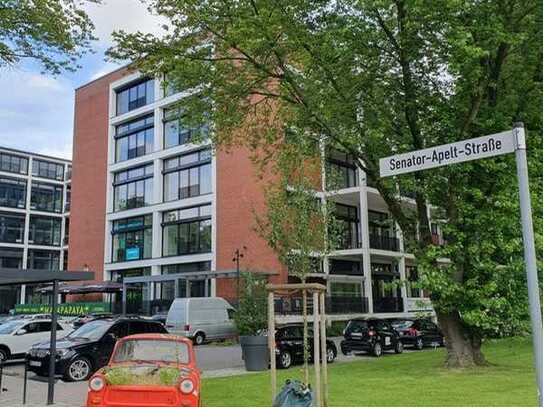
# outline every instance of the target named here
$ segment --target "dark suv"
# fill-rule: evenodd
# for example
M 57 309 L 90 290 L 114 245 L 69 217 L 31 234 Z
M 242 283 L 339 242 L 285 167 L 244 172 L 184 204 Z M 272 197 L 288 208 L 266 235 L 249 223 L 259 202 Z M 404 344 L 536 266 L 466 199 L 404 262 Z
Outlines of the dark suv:
M 117 340 L 128 335 L 147 333 L 168 333 L 160 322 L 136 318 L 121 318 L 98 319 L 87 323 L 57 342 L 57 349 L 55 374 L 63 376 L 66 381 L 79 381 L 86 380 L 97 370 L 107 364 Z M 35 344 L 27 354 L 29 370 L 41 376 L 47 376 L 49 363 L 49 341 Z
M 303 340 L 303 325 L 296 324 L 292 324 L 278 328 L 275 335 L 276 347 L 276 360 L 279 368 L 287 369 L 293 364 L 297 362 L 303 362 L 304 351 Z M 326 357 L 328 363 L 333 363 L 337 355 L 337 350 L 335 345 L 331 340 L 327 340 L 327 348 Z M 313 330 L 309 328 L 308 335 L 309 354 L 311 359 L 313 358 L 314 343 L 313 334 Z
M 426 346 L 433 346 L 435 347 L 444 345 L 444 340 L 443 335 L 437 325 L 427 319 L 395 319 L 390 320 L 391 324 L 399 333 L 402 343 L 407 346 L 411 346 L 418 350 L 422 350 Z
M 380 319 L 355 319 L 349 321 L 344 332 L 344 340 L 340 343 L 342 353 L 346 355 L 354 351 L 361 351 L 370 353 L 377 357 L 381 356 L 384 351 L 392 350 L 399 354 L 403 352 L 403 344 L 400 339 L 399 334 L 392 326 L 389 321 Z

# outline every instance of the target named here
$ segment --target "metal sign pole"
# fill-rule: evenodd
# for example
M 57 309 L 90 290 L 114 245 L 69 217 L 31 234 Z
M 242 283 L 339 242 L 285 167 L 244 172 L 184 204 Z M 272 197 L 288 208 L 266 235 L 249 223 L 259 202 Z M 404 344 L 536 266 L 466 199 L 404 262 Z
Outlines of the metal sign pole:
M 56 345 L 57 321 L 58 287 L 58 280 L 53 281 L 53 296 L 52 300 L 51 323 L 51 327 L 49 359 L 49 375 L 48 382 L 47 405 L 51 405 L 54 404 L 55 371 L 56 357 Z
M 537 267 L 532 216 L 531 200 L 530 198 L 525 136 L 524 123 L 515 123 L 513 130 L 513 134 L 515 138 L 516 146 L 515 150 L 520 199 L 524 252 L 527 280 L 529 303 L 535 359 L 536 376 L 538 389 L 538 402 L 539 407 L 543 407 L 543 328 L 541 316 L 541 310 Z

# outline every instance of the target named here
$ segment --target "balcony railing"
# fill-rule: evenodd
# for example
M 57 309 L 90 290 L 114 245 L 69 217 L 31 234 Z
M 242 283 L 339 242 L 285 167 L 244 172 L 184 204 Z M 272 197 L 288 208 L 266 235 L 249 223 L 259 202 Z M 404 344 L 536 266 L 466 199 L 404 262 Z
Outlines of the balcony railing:
M 385 250 L 392 251 L 399 251 L 399 239 L 395 237 L 391 237 L 378 235 L 370 235 L 370 248 L 375 249 Z
M 344 314 L 367 313 L 369 308 L 368 303 L 368 298 L 356 296 L 325 296 L 326 312 L 329 314 Z M 294 297 L 287 297 L 275 298 L 275 313 L 278 315 L 302 315 L 303 305 L 303 300 L 301 296 L 296 296 Z M 308 296 L 307 301 L 307 311 L 308 315 L 312 315 L 313 302 L 311 296 Z
M 373 309 L 374 313 L 403 312 L 403 302 L 402 298 L 398 297 L 386 297 L 382 298 L 373 300 Z

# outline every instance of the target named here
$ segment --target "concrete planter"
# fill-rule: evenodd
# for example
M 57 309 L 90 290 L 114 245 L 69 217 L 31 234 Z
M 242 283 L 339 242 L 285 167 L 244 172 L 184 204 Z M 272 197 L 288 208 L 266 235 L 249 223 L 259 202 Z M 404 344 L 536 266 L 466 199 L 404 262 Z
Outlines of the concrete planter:
M 267 336 L 240 336 L 240 343 L 242 350 L 242 355 L 245 365 L 246 371 L 264 371 L 268 369 L 270 357 L 269 358 L 268 340 Z

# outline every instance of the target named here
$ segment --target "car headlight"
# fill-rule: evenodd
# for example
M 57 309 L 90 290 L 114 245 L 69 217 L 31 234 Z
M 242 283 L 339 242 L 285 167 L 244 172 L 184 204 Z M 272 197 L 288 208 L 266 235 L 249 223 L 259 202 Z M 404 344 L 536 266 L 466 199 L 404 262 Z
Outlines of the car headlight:
M 63 358 L 64 357 L 65 357 L 73 351 L 70 349 L 57 349 L 56 352 L 57 357 Z
M 194 390 L 194 384 L 192 380 L 189 379 L 185 379 L 181 381 L 180 386 L 180 391 L 184 394 L 189 394 L 193 392 Z
M 102 390 L 105 384 L 103 377 L 99 376 L 95 376 L 97 377 L 93 377 L 89 382 L 89 388 L 93 391 L 98 391 Z

